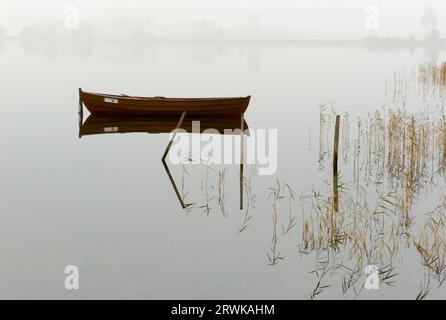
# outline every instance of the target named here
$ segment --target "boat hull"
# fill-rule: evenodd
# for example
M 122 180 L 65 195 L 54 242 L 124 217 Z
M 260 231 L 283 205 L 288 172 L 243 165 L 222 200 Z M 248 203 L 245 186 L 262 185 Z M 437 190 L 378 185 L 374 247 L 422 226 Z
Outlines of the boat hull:
M 217 117 L 221 116 L 228 117 L 238 117 L 246 111 L 250 100 L 250 96 L 245 97 L 223 98 L 175 98 L 153 97 L 131 97 L 123 95 L 113 95 L 85 92 L 80 89 L 79 92 L 80 98 L 80 102 L 84 104 L 91 114 L 111 114 L 153 116 L 179 116 L 185 111 L 189 115 Z

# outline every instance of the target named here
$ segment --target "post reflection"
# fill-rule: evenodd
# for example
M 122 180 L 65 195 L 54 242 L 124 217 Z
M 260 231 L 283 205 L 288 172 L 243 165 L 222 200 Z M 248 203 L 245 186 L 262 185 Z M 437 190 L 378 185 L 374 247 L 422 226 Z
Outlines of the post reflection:
M 79 138 L 92 135 L 107 135 L 133 133 L 147 133 L 151 134 L 172 133 L 179 128 L 184 133 L 191 133 L 227 135 L 240 135 L 240 190 L 240 209 L 243 210 L 243 170 L 244 168 L 243 159 L 244 135 L 249 135 L 249 128 L 242 114 L 240 119 L 236 118 L 215 118 L 191 116 L 187 116 L 179 122 L 177 117 L 114 116 L 104 115 L 89 115 L 84 123 L 82 109 L 80 107 L 79 116 Z M 192 203 L 186 203 L 181 193 L 165 159 L 172 143 L 173 138 L 169 143 L 161 160 L 163 166 L 182 209 L 188 208 Z M 195 126 L 198 121 L 199 126 Z

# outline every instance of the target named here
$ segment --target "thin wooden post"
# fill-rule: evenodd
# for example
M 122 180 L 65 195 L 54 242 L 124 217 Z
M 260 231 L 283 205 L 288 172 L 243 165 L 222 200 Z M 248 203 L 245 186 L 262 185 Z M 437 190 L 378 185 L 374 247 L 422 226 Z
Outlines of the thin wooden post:
M 184 110 L 179 121 L 178 122 L 173 134 L 170 140 L 162 157 L 162 161 L 165 161 L 165 159 L 173 143 L 176 136 L 177 132 L 181 125 L 185 117 L 186 113 Z
M 82 115 L 83 115 L 83 105 L 81 97 L 82 90 L 83 89 L 79 88 L 79 108 L 78 113 Z
M 179 192 L 175 182 L 165 161 L 163 160 L 162 159 L 162 163 L 168 176 L 172 186 L 173 186 L 175 193 L 179 201 L 182 208 L 183 209 L 187 208 Z
M 334 142 L 333 163 L 333 193 L 334 199 L 333 203 L 335 212 L 338 212 L 339 206 L 338 184 L 338 155 L 339 137 L 340 117 L 338 114 L 336 117 L 335 127 Z
M 241 113 L 241 123 L 240 128 L 241 132 L 240 141 L 240 210 L 243 210 L 243 170 L 244 152 L 244 132 L 243 134 L 244 126 L 244 115 L 245 114 Z
M 81 127 L 83 123 L 83 105 L 81 97 L 82 90 L 83 89 L 79 88 L 79 107 L 78 112 L 79 130 L 79 138 L 81 138 Z
M 81 138 L 82 137 L 81 132 L 81 128 L 83 124 L 83 113 L 79 113 L 78 116 L 79 133 L 79 138 Z

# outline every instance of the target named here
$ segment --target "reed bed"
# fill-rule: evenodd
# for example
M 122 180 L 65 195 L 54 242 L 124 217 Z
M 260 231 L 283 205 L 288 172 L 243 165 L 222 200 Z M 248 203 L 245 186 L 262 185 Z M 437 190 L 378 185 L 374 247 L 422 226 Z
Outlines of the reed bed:
M 266 264 L 279 268 L 290 253 L 284 248 L 290 241 L 294 243 L 295 253 L 302 259 L 314 259 L 315 265 L 310 274 L 315 277 L 314 285 L 307 294 L 308 299 L 317 299 L 329 291 L 347 299 L 354 299 L 363 294 L 367 267 L 376 265 L 380 284 L 390 290 L 400 282 L 399 267 L 404 255 L 410 252 L 418 256 L 423 271 L 423 278 L 418 292 L 413 292 L 413 297 L 420 300 L 428 298 L 446 280 L 446 194 L 441 195 L 437 205 L 431 210 L 420 209 L 419 204 L 427 198 L 432 205 L 434 195 L 444 189 L 446 174 L 446 119 L 441 100 L 446 86 L 446 64 L 437 65 L 422 65 L 408 73 L 395 73 L 392 79 L 386 82 L 386 90 L 398 107 L 382 108 L 363 117 L 354 117 L 349 113 L 338 114 L 334 103 L 322 104 L 319 110 L 319 171 L 328 175 L 324 187 L 307 189 L 303 187 L 298 190 L 289 183 L 277 179 L 260 200 L 269 203 L 266 207 L 271 230 L 270 237 L 266 250 Z M 225 218 L 231 215 L 226 196 L 227 169 L 215 170 L 206 165 L 202 180 L 202 201 L 194 207 L 209 215 L 217 208 Z M 241 222 L 237 227 L 238 235 L 251 225 L 259 191 L 254 189 L 253 179 L 256 174 L 255 166 L 248 175 L 243 177 L 244 209 L 239 215 Z M 412 112 L 405 106 L 411 94 L 422 96 L 424 101 L 433 98 L 440 102 L 434 109 L 428 104 L 422 111 Z M 341 122 L 340 131 L 339 170 L 333 171 L 335 121 L 338 115 Z
M 380 284 L 390 287 L 399 283 L 395 263 L 406 250 L 416 251 L 430 281 L 423 282 L 415 299 L 425 299 L 432 291 L 431 277 L 440 287 L 446 278 L 446 200 L 442 200 L 434 210 L 426 215 L 414 212 L 418 201 L 430 196 L 433 190 L 441 190 L 445 183 L 446 130 L 445 117 L 441 109 L 434 112 L 428 109 L 421 112 L 408 112 L 403 103 L 400 108 L 379 110 L 353 123 L 348 114 L 344 115 L 343 120 L 345 127 L 342 132 L 343 167 L 341 171 L 347 178 L 348 183 L 339 177 L 340 192 L 338 210 L 333 210 L 334 195 L 327 191 L 312 190 L 306 194 L 302 193 L 299 199 L 302 221 L 299 227 L 299 241 L 298 250 L 301 255 L 314 255 L 318 265 L 321 255 L 325 263 L 323 268 L 315 268 L 323 275 L 329 274 L 332 282 L 338 281 L 342 297 L 355 298 L 362 292 L 365 279 L 364 267 L 372 265 L 379 266 Z M 330 157 L 330 137 L 333 133 L 333 108 L 323 108 L 321 112 L 320 144 L 320 162 L 326 162 Z M 317 275 L 317 284 L 308 297 L 312 299 L 321 294 L 321 277 Z M 401 91 L 407 86 L 403 83 L 399 83 Z M 325 163 L 320 168 L 326 168 Z M 416 225 L 420 230 L 415 230 Z
M 429 192 L 431 187 L 436 185 L 438 181 L 443 180 L 446 166 L 446 128 L 445 115 L 441 113 L 435 115 L 428 111 L 410 113 L 403 109 L 377 111 L 364 119 L 358 119 L 356 125 L 357 133 L 352 142 L 344 137 L 342 143 L 349 143 L 351 152 L 344 155 L 344 164 L 348 164 L 349 159 L 353 158 L 353 180 L 358 183 L 377 186 L 382 185 L 388 187 L 388 191 L 400 193 L 405 213 L 409 212 L 415 199 L 423 192 Z M 330 139 L 319 143 L 325 147 L 319 152 L 326 154 L 325 150 L 329 149 Z M 329 124 L 323 124 L 324 128 L 319 131 L 323 132 L 332 132 Z M 406 216 L 405 225 L 410 222 Z

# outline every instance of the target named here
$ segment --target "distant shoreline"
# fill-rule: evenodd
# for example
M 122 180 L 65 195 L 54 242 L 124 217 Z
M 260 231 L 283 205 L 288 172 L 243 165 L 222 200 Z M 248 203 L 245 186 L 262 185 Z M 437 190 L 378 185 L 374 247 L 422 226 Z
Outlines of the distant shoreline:
M 131 42 L 154 43 L 199 43 L 222 44 L 241 44 L 264 45 L 271 45 L 326 46 L 337 46 L 348 47 L 348 46 L 369 48 L 410 49 L 423 48 L 446 49 L 446 39 L 439 39 L 436 41 L 431 41 L 415 40 L 395 38 L 372 38 L 327 40 L 329 39 L 253 39 L 239 38 L 227 39 L 223 38 L 219 39 L 203 38 L 168 38 L 148 37 L 134 38 L 130 37 L 126 38 L 108 38 L 80 37 L 76 36 L 72 37 L 52 37 L 28 38 L 20 36 L 3 36 L 0 40 L 17 41 L 19 40 L 37 42 L 54 41 L 80 41 L 103 42 Z

